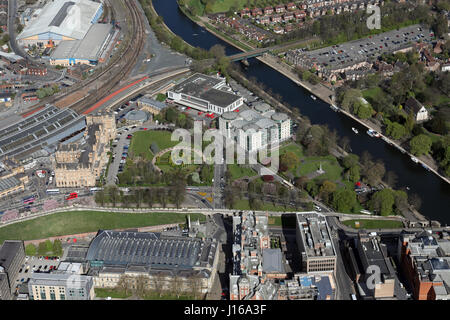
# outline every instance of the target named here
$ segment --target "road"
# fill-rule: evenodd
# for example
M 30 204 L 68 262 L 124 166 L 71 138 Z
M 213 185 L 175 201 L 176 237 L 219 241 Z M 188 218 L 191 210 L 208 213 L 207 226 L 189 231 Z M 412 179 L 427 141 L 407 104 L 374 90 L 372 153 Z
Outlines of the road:
M 224 186 L 226 168 L 226 164 L 214 164 L 214 172 L 213 193 L 214 199 L 213 201 L 215 210 L 216 209 L 220 209 L 224 208 L 222 189 L 223 184 Z

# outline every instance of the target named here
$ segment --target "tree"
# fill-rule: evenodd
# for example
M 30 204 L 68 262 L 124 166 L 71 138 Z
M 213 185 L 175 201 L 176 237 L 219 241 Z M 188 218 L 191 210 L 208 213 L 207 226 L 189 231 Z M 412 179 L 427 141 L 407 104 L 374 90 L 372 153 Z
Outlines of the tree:
M 421 134 L 411 139 L 410 143 L 411 153 L 418 156 L 429 153 L 431 149 L 432 141 L 428 136 L 424 134 Z
M 36 246 L 34 244 L 30 243 L 26 246 L 25 250 L 26 254 L 26 255 L 31 256 L 35 256 L 37 252 Z
M 315 197 L 318 193 L 318 187 L 315 181 L 311 180 L 306 183 L 306 191 L 313 197 Z
M 62 256 L 63 252 L 62 245 L 61 241 L 59 239 L 55 239 L 53 243 L 53 248 L 52 250 L 54 255 L 61 256 Z
M 324 201 L 328 203 L 329 199 L 329 197 L 332 193 L 336 191 L 336 184 L 330 181 L 326 180 L 325 180 L 320 188 L 319 193 L 321 197 Z
M 385 176 L 385 180 L 387 184 L 391 187 L 395 187 L 396 184 L 398 180 L 398 178 L 397 174 L 393 171 L 388 171 Z
M 395 209 L 397 214 L 401 214 L 402 212 L 408 208 L 408 197 L 406 192 L 401 190 L 399 190 L 394 192 L 394 199 Z
M 53 250 L 53 245 L 51 241 L 47 239 L 45 242 L 46 252 L 52 252 Z
M 380 159 L 379 161 L 378 161 L 374 163 L 372 162 L 368 169 L 365 173 L 365 179 L 367 183 L 371 185 L 375 185 L 379 183 L 384 175 L 385 173 L 385 169 L 384 165 Z
M 125 295 L 128 295 L 131 291 L 131 277 L 127 275 L 124 275 L 120 276 L 117 286 L 118 289 L 122 291 Z
M 211 54 L 213 56 L 217 59 L 221 58 L 225 56 L 225 47 L 219 44 L 215 44 L 217 45 L 213 45 L 209 50 L 209 51 Z
M 99 190 L 99 191 L 95 193 L 95 199 L 96 203 L 98 203 L 102 206 L 104 206 L 105 200 L 105 192 L 103 190 Z
M 115 207 L 117 202 L 119 198 L 119 191 L 117 187 L 118 186 L 113 185 L 108 188 L 108 192 L 110 197 L 110 199 L 113 205 L 113 207 Z
M 292 169 L 299 161 L 299 160 L 298 156 L 294 153 L 290 151 L 288 151 L 280 156 L 280 163 L 286 166 L 287 168 L 287 170 L 285 171 Z
M 346 171 L 347 179 L 352 182 L 355 183 L 360 180 L 360 166 L 358 165 L 356 165 L 350 168 Z
M 392 190 L 387 188 L 376 192 L 373 196 L 370 202 L 370 206 L 372 210 L 379 212 L 381 216 L 386 216 L 391 214 L 393 210 L 393 206 L 395 201 L 394 196 L 394 194 Z
M 413 194 L 412 194 L 409 201 L 411 205 L 412 206 L 417 210 L 419 210 L 421 206 L 422 202 L 422 201 L 419 195 L 415 193 Z
M 38 246 L 38 254 L 41 256 L 45 255 L 47 251 L 46 245 L 45 242 L 40 242 Z
M 354 191 L 347 189 L 340 189 L 336 191 L 335 191 L 332 196 L 332 204 L 336 211 L 346 213 L 350 213 L 352 209 L 356 206 L 356 194 Z
M 348 169 L 355 166 L 359 164 L 359 156 L 355 154 L 349 154 L 342 159 L 342 164 L 346 170 L 347 169 Z
M 388 120 L 386 120 L 387 123 L 386 132 L 388 135 L 395 139 L 400 139 L 406 135 L 407 131 L 405 127 L 399 123 L 395 122 L 392 122 Z

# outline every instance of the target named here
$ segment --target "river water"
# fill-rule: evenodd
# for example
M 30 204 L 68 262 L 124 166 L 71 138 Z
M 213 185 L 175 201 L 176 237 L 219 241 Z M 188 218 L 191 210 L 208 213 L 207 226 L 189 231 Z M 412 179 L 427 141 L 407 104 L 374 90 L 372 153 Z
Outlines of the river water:
M 366 133 L 366 129 L 358 123 L 342 114 L 332 111 L 327 104 L 320 100 L 312 100 L 308 91 L 297 85 L 288 78 L 254 58 L 249 60 L 250 66 L 244 72 L 250 77 L 255 77 L 259 82 L 263 83 L 275 93 L 281 94 L 283 100 L 298 108 L 301 114 L 306 116 L 310 119 L 312 124 L 320 124 L 327 125 L 332 130 L 336 130 L 339 136 L 347 136 L 350 140 L 350 145 L 353 153 L 361 155 L 363 151 L 368 151 L 374 159 L 381 159 L 384 163 L 387 171 L 394 171 L 398 177 L 396 188 L 409 187 L 409 194 L 417 193 L 422 201 L 420 212 L 428 218 L 439 221 L 443 224 L 450 224 L 450 185 L 432 173 L 427 171 L 419 165 L 412 162 L 409 156 L 403 154 L 394 147 L 390 146 L 380 139 L 369 137 Z M 242 52 L 218 38 L 186 17 L 179 9 L 175 0 L 153 0 L 154 7 L 158 14 L 163 17 L 164 21 L 169 28 L 191 45 L 207 49 L 216 44 L 224 45 L 227 55 Z M 356 127 L 359 131 L 358 136 L 350 129 Z

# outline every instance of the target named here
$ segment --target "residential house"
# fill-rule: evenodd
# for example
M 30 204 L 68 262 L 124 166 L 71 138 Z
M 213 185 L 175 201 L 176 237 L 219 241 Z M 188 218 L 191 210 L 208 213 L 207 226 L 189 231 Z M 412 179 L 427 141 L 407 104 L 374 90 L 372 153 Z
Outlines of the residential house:
M 408 114 L 412 112 L 414 116 L 416 122 L 424 121 L 428 120 L 428 112 L 426 108 L 418 101 L 414 98 L 410 98 L 406 101 L 405 106 L 405 110 Z

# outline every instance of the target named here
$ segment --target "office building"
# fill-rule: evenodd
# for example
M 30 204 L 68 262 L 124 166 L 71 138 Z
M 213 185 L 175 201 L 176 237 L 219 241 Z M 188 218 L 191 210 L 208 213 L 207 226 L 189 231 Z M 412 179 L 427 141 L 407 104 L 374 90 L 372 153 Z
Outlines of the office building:
M 376 299 L 389 298 L 393 298 L 394 294 L 395 282 L 398 281 L 395 276 L 395 272 L 388 256 L 386 245 L 381 243 L 379 237 L 373 234 L 369 234 L 360 232 L 356 241 L 356 251 L 362 266 L 361 275 L 357 282 L 357 288 L 361 297 L 371 297 Z M 378 277 L 373 277 L 373 272 L 377 272 L 379 270 Z
M 50 273 L 32 273 L 28 283 L 29 293 L 29 300 L 93 300 L 95 297 L 93 278 L 89 276 L 72 273 L 57 273 L 54 272 Z
M 320 214 L 311 212 L 312 213 L 300 213 L 296 215 L 296 234 L 297 244 L 300 251 L 302 262 L 302 267 L 305 272 L 309 273 L 313 273 L 317 272 L 322 273 L 328 272 L 334 274 L 336 266 L 336 253 L 327 222 L 325 216 Z
M 19 271 L 25 259 L 25 250 L 24 246 L 23 241 L 15 240 L 6 240 L 1 247 L 0 252 L 0 298 L 6 300 L 11 300 L 15 292 L 16 283 L 15 282 L 16 278 L 18 277 Z

